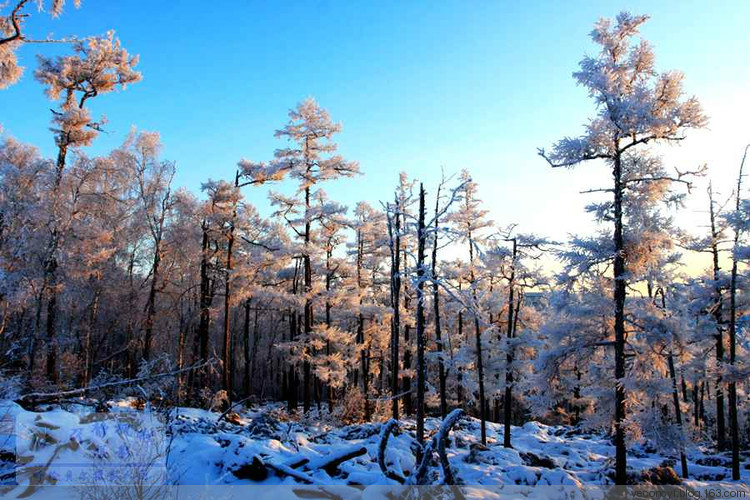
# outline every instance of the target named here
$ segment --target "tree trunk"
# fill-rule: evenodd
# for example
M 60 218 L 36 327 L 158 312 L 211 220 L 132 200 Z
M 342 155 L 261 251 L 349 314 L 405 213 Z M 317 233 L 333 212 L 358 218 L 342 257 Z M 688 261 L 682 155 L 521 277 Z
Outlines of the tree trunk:
M 255 385 L 252 381 L 256 380 L 257 366 L 257 355 L 260 344 L 260 333 L 259 314 L 259 310 L 256 308 L 253 321 L 252 346 L 250 354 L 250 372 L 249 370 L 250 382 L 249 387 L 250 389 L 249 394 L 258 394 L 255 390 Z M 270 361 L 270 356 L 266 358 Z
M 426 373 L 425 360 L 425 341 L 424 286 L 425 271 L 424 267 L 426 238 L 425 221 L 425 192 L 422 184 L 420 184 L 420 193 L 418 227 L 417 283 L 416 290 L 417 301 L 416 312 L 417 369 L 417 390 L 416 429 L 417 440 L 420 445 L 424 445 L 425 392 Z
M 716 335 L 716 357 L 717 365 L 721 366 L 724 362 L 723 325 L 722 311 L 723 307 L 723 302 L 721 290 L 719 283 L 720 274 L 718 241 L 719 235 L 716 226 L 712 188 L 709 183 L 708 194 L 709 192 L 711 233 L 711 250 L 713 261 L 714 296 L 716 303 L 713 310 L 713 316 L 716 323 L 717 334 Z M 722 451 L 726 449 L 725 412 L 724 403 L 723 382 L 720 376 L 716 379 L 716 404 L 717 426 L 717 445 L 719 450 Z
M 295 414 L 298 405 L 297 396 L 297 390 L 296 371 L 295 366 L 291 365 L 288 369 L 287 380 L 287 409 L 290 414 Z M 290 320 L 289 329 L 290 341 L 292 341 L 296 338 L 297 326 L 297 313 L 291 309 L 289 312 Z
M 738 266 L 736 252 L 739 243 L 740 231 L 735 227 L 730 284 L 729 342 L 729 362 L 733 369 L 736 359 L 736 345 L 737 287 Z M 739 434 L 737 403 L 737 391 L 736 382 L 733 378 L 729 384 L 729 412 L 732 454 L 732 480 L 740 480 Z M 745 150 L 738 177 L 736 193 L 736 203 L 735 210 L 739 213 L 740 207 L 742 178 L 744 165 L 749 145 Z
M 392 255 L 390 276 L 391 280 L 391 304 L 393 311 L 391 330 L 391 375 L 392 419 L 399 420 L 399 405 L 397 395 L 399 392 L 399 349 L 400 327 L 400 297 L 401 287 L 400 264 L 401 249 L 400 246 L 401 217 L 400 212 L 401 208 L 398 199 L 397 195 L 395 204 L 396 210 L 393 228 L 389 219 L 389 227 L 391 243 L 391 251 Z
M 365 344 L 364 327 L 364 317 L 361 310 L 363 303 L 363 293 L 362 276 L 364 244 L 361 230 L 357 230 L 357 255 L 356 262 L 357 284 L 359 296 L 359 305 L 360 309 L 358 316 L 357 336 L 356 338 L 357 342 L 360 346 L 360 368 L 362 379 L 361 389 L 364 400 L 365 421 L 369 420 L 371 415 L 370 404 L 368 400 L 369 381 L 368 356 L 367 349 L 364 348 Z M 355 370 L 355 386 L 358 382 L 358 374 Z
M 304 241 L 305 245 L 304 266 L 304 285 L 305 295 L 304 318 L 304 330 L 308 342 L 312 331 L 313 319 L 312 282 L 311 255 L 309 247 L 311 239 L 311 223 L 309 218 L 310 208 L 310 187 L 305 188 L 305 226 Z M 311 369 L 309 361 L 303 361 L 303 407 L 306 414 L 310 409 L 310 381 Z
M 55 259 L 53 270 L 50 271 L 49 288 L 49 296 L 47 306 L 47 331 L 47 343 L 46 372 L 48 381 L 57 384 L 59 380 L 57 369 L 57 357 L 58 349 L 56 335 L 57 303 L 57 294 L 56 290 L 57 284 L 57 278 L 55 270 L 57 266 Z
M 626 273 L 623 231 L 623 193 L 621 155 L 619 145 L 619 139 L 616 139 L 616 151 L 613 170 L 614 184 L 614 247 L 615 251 L 614 264 L 614 294 L 615 316 L 614 320 L 615 348 L 615 447 L 616 454 L 615 467 L 615 485 L 625 485 L 627 481 L 627 463 L 624 422 L 625 418 L 625 392 L 623 384 L 625 376 L 625 327 L 624 308 L 626 297 Z
M 511 427 L 512 405 L 512 396 L 513 374 L 511 368 L 514 355 L 513 350 L 509 343 L 506 355 L 505 389 L 504 408 L 504 433 L 503 446 L 506 448 L 511 448 Z M 515 324 L 514 308 L 515 300 L 515 271 L 517 256 L 517 241 L 514 237 L 512 240 L 512 256 L 511 273 L 509 279 L 508 314 L 507 321 L 507 337 L 509 341 L 515 336 L 514 328 Z
M 470 282 L 472 289 L 472 295 L 475 309 L 474 313 L 475 343 L 477 360 L 476 361 L 478 382 L 479 394 L 479 405 L 481 424 L 481 443 L 486 446 L 486 423 L 488 410 L 485 397 L 483 361 L 481 334 L 479 316 L 479 304 L 477 299 L 476 284 L 476 277 L 474 269 L 474 243 L 470 228 L 468 232 L 468 237 L 470 261 Z
M 199 364 L 203 364 L 208 360 L 209 352 L 209 331 L 210 321 L 211 287 L 208 271 L 209 247 L 208 222 L 203 220 L 202 227 L 202 251 L 200 267 L 200 314 L 198 331 L 199 345 Z M 203 368 L 199 377 L 195 377 L 199 385 L 196 389 L 199 391 L 208 386 L 208 372 L 207 368 Z
M 402 379 L 402 385 L 404 413 L 407 416 L 411 416 L 413 412 L 411 390 L 412 392 L 411 381 L 411 377 L 405 374 Z M 404 370 L 411 370 L 412 356 L 410 348 L 410 336 L 411 326 L 407 323 L 404 327 L 404 347 L 403 366 Z M 404 308 L 408 318 L 409 305 L 410 307 L 410 299 L 407 287 L 404 285 Z M 406 258 L 404 258 L 404 274 L 406 274 L 407 268 Z
M 225 284 L 223 325 L 224 329 L 223 336 L 223 366 L 222 377 L 223 387 L 227 392 L 228 397 L 232 398 L 232 383 L 233 377 L 232 354 L 231 346 L 232 342 L 232 337 L 230 319 L 231 295 L 231 273 L 233 262 L 234 228 L 234 224 L 232 221 L 228 237 L 225 270 Z
M 668 363 L 670 376 L 672 384 L 672 390 L 673 402 L 676 420 L 680 435 L 680 444 L 681 476 L 686 479 L 688 478 L 688 468 L 683 439 L 684 440 L 682 420 L 682 416 L 679 402 L 679 398 L 676 375 L 673 356 L 671 350 L 668 355 Z
M 155 312 L 155 303 L 158 279 L 159 278 L 160 254 L 160 238 L 155 243 L 154 253 L 152 267 L 152 278 L 149 291 L 146 308 L 145 334 L 144 339 L 143 356 L 145 361 L 150 361 L 153 332 L 153 327 Z
M 56 175 L 51 196 L 53 201 L 52 212 L 50 216 L 50 224 L 53 229 L 44 264 L 44 273 L 42 289 L 42 297 L 45 290 L 49 295 L 47 304 L 46 343 L 46 373 L 48 381 L 57 384 L 59 380 L 57 369 L 57 358 L 58 350 L 56 334 L 57 306 L 57 270 L 58 266 L 57 255 L 59 248 L 60 238 L 59 229 L 57 223 L 58 197 L 66 161 L 69 138 L 65 133 L 61 131 L 56 168 Z
M 250 319 L 250 298 L 244 302 L 244 329 L 243 333 L 244 341 L 244 367 L 243 388 L 243 392 L 246 398 L 250 395 L 251 372 L 250 371 L 251 366 L 250 351 L 250 329 L 249 325 Z M 256 318 L 256 325 L 257 323 L 257 316 Z
M 436 194 L 435 213 L 434 230 L 432 254 L 432 280 L 434 317 L 436 344 L 438 353 L 438 368 L 440 399 L 440 409 L 441 419 L 445 419 L 447 415 L 446 376 L 442 354 L 444 351 L 442 337 L 440 311 L 440 297 L 437 276 L 438 233 L 439 225 L 438 215 L 439 211 L 440 189 L 439 187 Z
M 86 328 L 86 332 L 83 347 L 83 373 L 82 382 L 83 387 L 87 387 L 92 377 L 93 365 L 92 336 L 95 330 L 99 307 L 100 297 L 100 291 L 96 289 L 91 306 L 91 311 L 88 324 Z
M 464 403 L 463 384 L 463 369 L 459 365 L 456 369 L 456 400 L 458 403 L 459 407 L 464 408 L 463 401 Z M 463 341 L 463 311 L 459 309 L 457 316 L 457 332 L 459 341 Z M 459 280 L 459 291 L 461 290 Z
M 326 281 L 325 285 L 326 289 L 325 316 L 326 325 L 329 329 L 332 325 L 331 311 L 332 307 L 330 301 L 330 292 L 333 279 L 333 271 L 331 267 L 331 262 L 333 250 L 333 246 L 331 243 L 326 250 Z M 329 414 L 333 412 L 334 401 L 333 390 L 330 381 L 325 384 L 326 392 L 326 397 L 328 404 L 328 408 Z M 330 340 L 326 340 L 326 356 L 331 356 L 331 349 Z

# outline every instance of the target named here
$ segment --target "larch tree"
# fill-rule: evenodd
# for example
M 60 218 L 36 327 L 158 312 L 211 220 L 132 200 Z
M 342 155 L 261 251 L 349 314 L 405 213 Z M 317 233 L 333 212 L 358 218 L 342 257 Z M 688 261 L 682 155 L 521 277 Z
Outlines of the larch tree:
M 222 385 L 231 399 L 233 392 L 233 366 L 231 352 L 233 337 L 230 322 L 230 314 L 233 303 L 233 271 L 236 242 L 236 228 L 239 211 L 245 208 L 241 188 L 252 185 L 258 185 L 281 179 L 285 173 L 283 169 L 276 170 L 263 163 L 254 162 L 243 158 L 238 163 L 238 168 L 235 174 L 233 184 L 228 182 L 210 182 L 210 189 L 215 200 L 214 206 L 223 212 L 222 233 L 225 249 L 225 254 L 223 263 L 224 285 L 223 334 L 223 346 Z
M 231 352 L 232 338 L 230 324 L 230 310 L 232 297 L 231 286 L 237 216 L 243 197 L 235 182 L 209 180 L 203 184 L 203 189 L 208 195 L 208 200 L 211 206 L 211 215 L 209 223 L 213 230 L 217 251 L 222 257 L 217 256 L 217 262 L 215 267 L 222 279 L 224 287 L 223 292 L 224 305 L 223 312 L 223 329 L 221 355 L 222 362 L 221 381 L 221 386 L 227 393 L 228 397 L 232 398 L 232 378 L 233 370 Z
M 514 364 L 517 364 L 516 355 L 516 346 L 519 342 L 519 325 L 525 326 L 522 317 L 523 296 L 526 290 L 540 288 L 546 284 L 539 270 L 531 267 L 530 263 L 539 260 L 548 242 L 544 239 L 533 235 L 516 233 L 516 224 L 512 224 L 495 236 L 498 246 L 488 253 L 488 258 L 501 259 L 501 264 L 498 273 L 506 285 L 507 295 L 505 306 L 505 335 L 504 350 L 506 351 L 504 373 L 503 417 L 504 430 L 503 446 L 511 449 L 511 425 L 514 402 Z M 501 323 L 504 319 L 498 318 L 497 322 Z
M 688 247 L 692 251 L 707 253 L 711 256 L 711 267 L 706 284 L 710 291 L 703 306 L 709 313 L 714 323 L 715 353 L 716 364 L 720 367 L 725 362 L 725 343 L 724 334 L 727 328 L 726 307 L 724 293 L 726 288 L 724 272 L 721 267 L 721 255 L 727 242 L 727 224 L 723 217 L 724 206 L 715 199 L 717 195 L 714 191 L 711 181 L 707 190 L 709 207 L 708 214 L 708 236 L 689 242 Z M 716 425 L 716 439 L 717 447 L 721 452 L 727 448 L 726 430 L 726 413 L 724 395 L 724 384 L 720 375 L 715 379 Z
M 359 167 L 356 162 L 348 161 L 336 153 L 337 146 L 333 141 L 333 136 L 341 130 L 341 125 L 332 121 L 328 112 L 320 108 L 313 98 L 307 98 L 289 113 L 289 122 L 275 133 L 277 137 L 286 139 L 292 143 L 292 147 L 277 149 L 272 164 L 276 171 L 285 170 L 291 178 L 298 182 L 298 187 L 294 198 L 272 193 L 272 201 L 291 228 L 303 244 L 302 252 L 304 291 L 304 333 L 309 336 L 312 332 L 314 323 L 312 246 L 313 228 L 313 196 L 319 184 L 342 177 L 350 177 L 359 173 Z M 311 369 L 308 361 L 303 363 L 303 403 L 305 412 L 310 410 Z
M 412 394 L 412 347 L 411 334 L 414 324 L 409 312 L 411 301 L 412 288 L 408 279 L 410 257 L 413 257 L 414 238 L 409 229 L 414 218 L 412 207 L 417 201 L 413 194 L 414 182 L 409 180 L 405 172 L 401 172 L 399 179 L 399 183 L 395 191 L 393 205 L 389 207 L 388 211 L 392 221 L 391 231 L 392 263 L 391 276 L 393 289 L 391 293 L 392 306 L 394 310 L 393 334 L 397 337 L 392 342 L 392 397 L 395 401 L 402 400 L 404 414 L 408 416 L 413 413 Z M 403 343 L 399 342 L 400 328 L 403 323 Z M 398 412 L 397 401 L 391 411 Z M 399 354 L 402 361 L 399 367 Z M 400 386 L 397 380 L 400 376 Z
M 395 190 L 393 203 L 385 203 L 388 235 L 388 244 L 390 256 L 390 264 L 389 283 L 390 287 L 389 298 L 389 303 L 392 310 L 391 325 L 391 337 L 390 341 L 391 351 L 391 413 L 393 418 L 399 420 L 399 395 L 401 391 L 400 355 L 401 313 L 402 306 L 401 295 L 403 290 L 402 277 L 402 262 L 405 258 L 402 240 L 405 236 L 406 218 L 408 211 L 408 207 L 413 202 L 410 191 L 411 187 L 407 180 L 406 175 L 401 173 L 399 187 Z
M 317 199 L 321 212 L 324 216 L 320 219 L 320 231 L 318 237 L 324 253 L 325 283 L 324 299 L 325 315 L 325 324 L 317 328 L 316 332 L 321 343 L 320 348 L 324 353 L 314 369 L 316 376 L 324 384 L 329 412 L 333 412 L 335 393 L 345 385 L 347 374 L 352 360 L 348 354 L 352 340 L 350 335 L 334 325 L 333 309 L 340 306 L 345 300 L 336 285 L 348 271 L 347 260 L 336 255 L 337 250 L 345 241 L 344 231 L 349 225 L 344 215 L 345 211 L 343 207 L 330 204 L 324 192 L 320 191 Z
M 440 287 L 438 282 L 440 278 L 438 272 L 438 251 L 441 246 L 441 209 L 440 205 L 441 197 L 441 191 L 444 184 L 444 179 L 438 187 L 436 193 L 432 232 L 431 269 L 433 314 L 435 340 L 437 352 L 438 372 L 438 383 L 440 402 L 440 415 L 443 420 L 447 415 L 447 385 L 444 355 L 445 350 L 441 320 L 440 299 Z
M 542 149 L 538 152 L 554 167 L 572 167 L 589 160 L 603 160 L 612 170 L 613 184 L 609 191 L 613 196 L 613 239 L 614 311 L 616 404 L 615 409 L 616 484 L 624 485 L 627 481 L 625 431 L 625 390 L 621 382 L 625 375 L 625 306 L 628 274 L 623 222 L 623 156 L 648 143 L 675 142 L 683 139 L 686 130 L 703 127 L 707 121 L 697 100 L 693 97 L 684 99 L 682 94 L 682 74 L 674 71 L 660 74 L 655 72 L 653 51 L 645 39 L 633 44 L 639 28 L 649 17 L 622 12 L 618 15 L 615 23 L 608 19 L 601 19 L 591 33 L 592 40 L 602 48 L 596 57 L 585 56 L 580 65 L 580 70 L 573 75 L 577 82 L 588 89 L 598 108 L 598 115 L 588 123 L 584 135 L 577 138 L 568 137 L 556 143 L 549 155 Z
M 452 229 L 457 235 L 457 241 L 467 245 L 469 258 L 467 275 L 472 309 L 470 313 L 473 317 L 474 328 L 475 362 L 478 387 L 478 410 L 481 421 L 481 442 L 486 445 L 487 400 L 485 396 L 485 376 L 483 362 L 482 335 L 482 324 L 479 288 L 479 282 L 480 248 L 487 237 L 482 232 L 493 224 L 486 218 L 488 211 L 481 208 L 481 201 L 477 196 L 478 185 L 471 178 L 469 172 L 465 170 L 461 174 L 460 179 L 462 190 L 462 199 L 456 210 L 448 215 L 445 219 L 452 225 Z
M 355 272 L 355 289 L 351 294 L 357 298 L 357 342 L 360 346 L 360 361 L 359 370 L 355 370 L 355 385 L 360 385 L 365 403 L 364 411 L 366 420 L 370 419 L 372 412 L 370 400 L 371 368 L 371 339 L 366 335 L 372 326 L 376 325 L 381 312 L 377 299 L 378 282 L 386 256 L 384 250 L 385 218 L 383 213 L 376 210 L 365 202 L 359 202 L 355 208 L 355 219 L 351 224 L 355 234 L 354 249 L 352 253 L 355 260 L 354 268 Z
M 139 81 L 142 77 L 134 68 L 138 61 L 137 57 L 131 56 L 114 37 L 114 32 L 109 32 L 106 37 L 90 39 L 85 42 L 75 42 L 74 47 L 75 55 L 49 59 L 40 57 L 39 67 L 35 73 L 37 80 L 44 85 L 50 99 L 61 102 L 59 110 L 53 110 L 53 127 L 58 151 L 54 181 L 50 196 L 53 201 L 49 221 L 50 236 L 44 261 L 44 282 L 42 286 L 43 294 L 47 294 L 47 339 L 46 374 L 50 381 L 57 382 L 57 370 L 56 323 L 58 286 L 56 276 L 61 235 L 57 223 L 57 207 L 67 154 L 70 149 L 90 145 L 101 129 L 101 123 L 93 120 L 86 105 L 88 99 L 123 88 L 129 84 Z

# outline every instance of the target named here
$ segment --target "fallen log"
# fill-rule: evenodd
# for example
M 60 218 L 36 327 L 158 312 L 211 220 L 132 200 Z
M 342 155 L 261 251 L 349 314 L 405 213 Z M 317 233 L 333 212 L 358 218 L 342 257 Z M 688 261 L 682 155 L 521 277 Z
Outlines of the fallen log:
M 245 479 L 257 482 L 265 480 L 268 476 L 268 469 L 262 460 L 258 457 L 254 456 L 250 463 L 246 463 L 235 469 L 231 470 L 232 474 L 239 479 Z
M 331 476 L 335 475 L 338 471 L 338 468 L 342 463 L 367 453 L 367 449 L 362 446 L 343 450 L 340 452 L 330 454 L 315 461 L 312 461 L 305 466 L 306 469 L 311 470 L 322 469 Z
M 310 460 L 307 458 L 296 458 L 292 460 L 284 463 L 284 465 L 285 465 L 293 469 L 297 469 L 307 464 Z
M 285 465 L 281 464 L 275 464 L 271 462 L 263 462 L 265 466 L 269 469 L 273 470 L 277 475 L 288 476 L 298 481 L 302 482 L 306 484 L 314 484 L 314 480 L 308 475 L 291 468 Z
M 422 450 L 421 460 L 420 460 L 415 472 L 409 479 L 408 484 L 417 485 L 426 485 L 427 474 L 429 469 L 429 465 L 434 451 L 436 438 L 434 437 L 427 442 Z
M 254 456 L 250 463 L 246 463 L 231 471 L 238 479 L 248 479 L 252 481 L 262 481 L 267 478 L 269 471 L 279 476 L 287 476 L 306 484 L 314 484 L 314 480 L 305 472 L 313 472 L 317 470 L 324 470 L 331 476 L 336 474 L 340 465 L 347 461 L 367 453 L 366 447 L 358 447 L 348 449 L 319 458 L 313 461 L 307 458 L 298 458 L 282 463 L 276 463 L 265 460 L 258 456 Z M 296 470 L 302 468 L 302 471 Z

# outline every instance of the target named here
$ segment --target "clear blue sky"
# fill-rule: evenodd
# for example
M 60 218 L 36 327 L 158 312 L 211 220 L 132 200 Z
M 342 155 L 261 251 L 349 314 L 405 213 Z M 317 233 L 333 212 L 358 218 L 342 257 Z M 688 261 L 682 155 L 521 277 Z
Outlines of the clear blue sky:
M 749 1 L 537 2 L 506 1 L 376 2 L 314 1 L 296 2 L 84 0 L 79 11 L 68 5 L 62 17 L 53 21 L 37 14 L 30 22 L 35 35 L 99 34 L 113 28 L 127 49 L 140 55 L 143 81 L 118 94 L 109 94 L 90 101 L 94 112 L 108 116 L 107 135 L 97 139 L 89 154 L 102 154 L 122 141 L 131 126 L 162 133 L 165 157 L 178 161 L 176 184 L 197 191 L 206 178 L 230 178 L 240 157 L 267 160 L 282 143 L 272 135 L 286 120 L 287 110 L 305 97 L 314 96 L 345 129 L 338 139 L 343 155 L 360 162 L 364 176 L 325 187 L 331 197 L 351 205 L 362 198 L 374 204 L 389 197 L 401 169 L 433 186 L 443 165 L 448 173 L 469 167 L 496 222 L 520 222 L 522 227 L 556 237 L 580 230 L 586 217 L 581 208 L 590 200 L 576 193 L 607 177 L 596 167 L 583 167 L 574 172 L 552 171 L 536 154 L 536 148 L 581 131 L 581 125 L 593 112 L 593 104 L 570 77 L 582 55 L 595 50 L 588 36 L 596 19 L 625 9 L 653 16 L 642 31 L 655 47 L 658 68 L 684 70 L 687 91 L 702 100 L 712 118 L 711 129 L 669 160 L 678 165 L 708 160 L 725 182 L 736 168 L 743 145 L 748 141 L 748 111 L 750 107 L 750 5 Z M 0 93 L 0 119 L 5 133 L 40 146 L 45 154 L 53 154 L 53 141 L 48 129 L 50 104 L 32 75 L 35 52 L 53 53 L 61 48 L 37 45 L 23 48 L 21 54 L 27 72 L 21 83 Z M 246 195 L 263 209 L 266 190 L 257 188 Z

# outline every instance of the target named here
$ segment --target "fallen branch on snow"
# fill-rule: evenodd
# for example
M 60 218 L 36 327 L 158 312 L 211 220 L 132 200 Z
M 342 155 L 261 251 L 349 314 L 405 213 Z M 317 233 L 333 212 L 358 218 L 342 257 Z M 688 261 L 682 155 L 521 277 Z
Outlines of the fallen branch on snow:
M 330 475 L 336 474 L 339 467 L 342 463 L 367 453 L 365 446 L 346 449 L 341 452 L 324 456 L 312 461 L 306 458 L 297 459 L 283 463 L 276 463 L 264 460 L 258 456 L 254 456 L 250 462 L 243 465 L 232 471 L 235 476 L 241 479 L 248 479 L 254 481 L 264 481 L 268 475 L 269 471 L 279 476 L 287 476 L 305 484 L 314 484 L 314 480 L 306 473 L 324 469 Z M 303 472 L 296 469 L 303 468 Z
M 395 432 L 398 428 L 399 423 L 395 419 L 391 419 L 382 425 L 380 435 L 380 439 L 378 449 L 378 463 L 383 474 L 388 478 L 396 481 L 401 484 L 405 484 L 406 480 L 404 477 L 388 468 L 385 462 L 385 453 L 390 435 Z
M 337 453 L 332 453 L 317 460 L 312 461 L 304 466 L 306 469 L 311 470 L 322 469 L 332 476 L 337 473 L 339 467 L 342 463 L 367 453 L 367 448 L 359 446 L 357 447 L 345 449 Z
M 447 457 L 446 449 L 446 445 L 448 441 L 449 434 L 453 427 L 465 416 L 465 412 L 461 409 L 455 409 L 444 419 L 435 438 L 437 441 L 437 449 L 443 474 L 443 484 L 448 485 L 452 485 L 456 483 Z
M 137 378 L 105 383 L 99 385 L 51 393 L 27 393 L 14 401 L 18 403 L 37 404 L 53 402 L 64 399 L 69 397 L 83 395 L 90 392 L 113 387 L 135 384 L 167 377 L 172 377 L 187 372 L 200 369 L 211 364 L 211 362 L 206 362 L 201 364 L 195 365 L 170 372 L 151 375 Z

